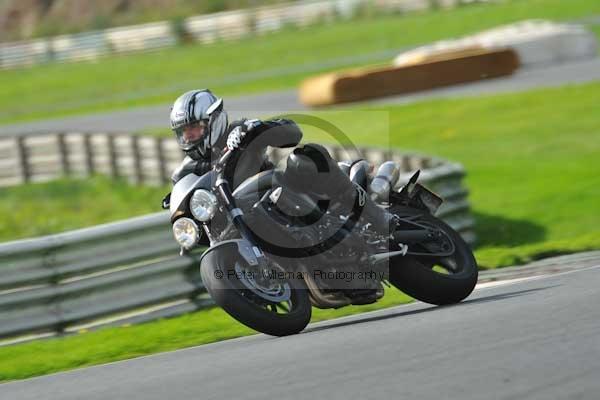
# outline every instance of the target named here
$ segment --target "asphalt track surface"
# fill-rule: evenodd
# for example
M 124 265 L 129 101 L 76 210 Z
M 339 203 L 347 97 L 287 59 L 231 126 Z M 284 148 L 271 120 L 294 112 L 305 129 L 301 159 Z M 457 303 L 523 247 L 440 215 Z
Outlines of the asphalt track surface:
M 369 104 L 404 104 L 426 99 L 439 98 L 449 98 L 522 91 L 542 87 L 554 87 L 569 84 L 577 84 L 600 80 L 600 58 L 596 59 L 533 69 L 521 70 L 509 77 L 486 80 L 473 83 L 453 86 L 407 95 L 390 97 L 369 101 Z M 0 135 L 16 135 L 63 131 L 128 132 L 148 128 L 164 127 L 168 130 L 168 119 L 170 104 L 160 105 L 41 121 L 35 122 L 0 126 Z M 307 108 L 300 104 L 296 90 L 287 90 L 225 99 L 225 103 L 233 118 L 258 116 L 279 114 L 292 111 L 303 111 Z
M 0 398 L 13 400 L 124 399 L 160 400 L 169 399 L 266 399 L 270 398 L 353 399 L 520 399 L 598 399 L 600 393 L 600 265 L 595 264 L 586 268 L 547 276 L 500 283 L 496 286 L 477 289 L 469 299 L 458 305 L 438 307 L 417 303 L 310 325 L 302 334 L 280 338 L 257 335 L 151 356 L 0 385 Z

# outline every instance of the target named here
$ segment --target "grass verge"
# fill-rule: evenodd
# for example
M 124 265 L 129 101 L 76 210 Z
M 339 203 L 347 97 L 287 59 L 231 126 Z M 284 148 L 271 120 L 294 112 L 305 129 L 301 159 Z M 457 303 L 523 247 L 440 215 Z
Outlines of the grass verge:
M 36 341 L 0 348 L 0 381 L 20 379 L 51 373 L 137 357 L 145 355 L 193 346 L 254 334 L 256 332 L 235 321 L 219 308 L 213 308 L 174 318 L 155 321 L 139 325 L 114 327 L 79 334 L 62 338 Z M 346 307 L 338 310 L 325 310 L 313 309 L 313 322 L 370 311 L 410 302 L 410 298 L 397 290 L 390 288 L 382 301 L 372 305 Z
M 291 29 L 259 37 L 249 38 L 240 41 L 175 47 L 152 53 L 115 56 L 92 62 L 42 65 L 24 69 L 0 71 L 0 124 L 127 107 L 161 103 L 171 101 L 183 91 L 196 87 L 209 87 L 223 95 L 228 95 L 294 87 L 305 77 L 313 73 L 366 62 L 355 59 L 357 55 L 373 54 L 469 33 L 507 23 L 529 18 L 545 18 L 559 20 L 569 20 L 600 13 L 600 3 L 587 0 L 508 0 L 504 2 L 472 5 L 449 10 L 439 10 L 418 14 L 380 16 L 311 27 L 305 30 Z M 388 55 L 373 56 L 371 61 L 378 62 L 392 58 Z
M 5 241 L 46 235 L 136 216 L 161 211 L 160 205 L 163 197 L 170 189 L 169 187 L 157 188 L 135 186 L 123 180 L 115 181 L 108 177 L 96 176 L 90 178 L 80 179 L 62 179 L 44 183 L 30 184 L 7 188 L 0 188 L 0 218 L 3 222 L 0 226 L 0 241 Z
M 470 191 L 469 197 L 476 220 L 479 243 L 475 253 L 481 267 L 490 268 L 524 263 L 543 256 L 600 248 L 600 174 L 600 117 L 595 111 L 600 101 L 600 82 L 583 85 L 464 99 L 433 100 L 402 106 L 368 108 L 389 112 L 389 133 L 385 131 L 385 124 L 369 122 L 370 116 L 357 111 L 341 111 L 338 120 L 341 126 L 352 126 L 349 136 L 354 143 L 399 147 L 462 162 L 468 173 L 466 184 Z M 307 128 L 307 140 L 317 139 L 320 133 Z M 328 113 L 328 119 L 335 123 L 335 113 Z
M 331 122 L 353 127 L 351 138 L 354 142 L 409 148 L 463 162 L 469 172 L 467 183 L 477 222 L 477 231 L 480 243 L 475 253 L 480 264 L 489 268 L 510 265 L 545 256 L 600 248 L 600 215 L 598 208 L 600 193 L 600 117 L 596 111 L 600 98 L 600 83 L 488 97 L 431 101 L 383 109 L 390 118 L 390 132 L 386 132 L 385 123 L 375 123 L 359 110 L 327 114 Z M 196 345 L 251 334 L 251 330 L 234 321 L 217 308 L 171 319 L 134 326 L 110 328 L 60 339 L 46 340 L 0 348 L 0 380 L 18 379 Z M 313 321 L 371 310 L 408 302 L 409 298 L 394 290 L 390 290 L 382 302 L 369 306 L 344 308 L 336 311 L 315 310 Z M 306 129 L 307 140 L 324 139 L 316 130 Z M 30 199 L 29 192 L 21 192 L 27 196 L 13 197 L 15 204 L 27 203 Z M 148 203 L 142 194 L 136 205 Z M 77 223 L 89 222 L 82 213 Z M 30 216 L 22 214 L 23 220 L 14 222 L 23 224 Z M 15 188 L 2 192 L 2 199 Z M 102 204 L 98 194 L 95 201 Z

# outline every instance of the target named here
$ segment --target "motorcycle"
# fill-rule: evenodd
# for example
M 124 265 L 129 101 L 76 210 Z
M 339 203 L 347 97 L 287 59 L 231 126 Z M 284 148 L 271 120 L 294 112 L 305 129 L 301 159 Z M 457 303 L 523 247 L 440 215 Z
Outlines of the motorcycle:
M 215 303 L 244 325 L 269 335 L 284 336 L 301 332 L 310 321 L 312 308 L 335 308 L 377 302 L 384 294 L 384 286 L 392 285 L 414 298 L 436 306 L 457 303 L 469 296 L 477 283 L 478 269 L 472 251 L 458 233 L 434 215 L 443 200 L 418 182 L 418 170 L 398 192 L 394 190 L 399 175 L 397 165 L 390 161 L 382 163 L 373 179 L 369 178 L 367 161 L 361 161 L 353 165 L 338 163 L 355 185 L 357 194 L 350 207 L 338 207 L 307 188 L 300 190 L 277 169 L 260 172 L 245 180 L 232 191 L 232 179 L 224 172 L 242 149 L 225 150 L 211 170 L 204 175 L 188 174 L 175 184 L 162 207 L 169 208 L 174 236 L 184 254 L 208 245 L 200 258 L 200 270 L 203 283 Z M 394 217 L 394 232 L 384 232 L 374 229 L 369 213 L 363 212 L 366 196 Z

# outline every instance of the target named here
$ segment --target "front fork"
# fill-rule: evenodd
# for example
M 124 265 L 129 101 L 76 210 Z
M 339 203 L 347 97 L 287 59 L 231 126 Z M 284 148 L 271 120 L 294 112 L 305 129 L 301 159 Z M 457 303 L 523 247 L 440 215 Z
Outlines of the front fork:
M 236 204 L 227 180 L 224 179 L 222 169 L 217 175 L 215 187 L 224 204 L 233 224 L 240 234 L 244 242 L 243 244 L 238 246 L 241 255 L 249 265 L 265 268 L 269 265 L 263 252 L 258 246 L 253 234 L 243 220 L 243 212 Z

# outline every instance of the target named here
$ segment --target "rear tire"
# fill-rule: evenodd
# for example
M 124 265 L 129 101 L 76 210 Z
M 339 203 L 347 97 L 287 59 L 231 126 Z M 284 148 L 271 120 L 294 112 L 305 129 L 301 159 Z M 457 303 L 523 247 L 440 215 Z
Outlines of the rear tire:
M 458 270 L 447 273 L 441 273 L 434 270 L 434 265 L 440 261 L 432 257 L 413 256 L 397 257 L 390 260 L 390 282 L 399 289 L 417 300 L 436 305 L 444 305 L 458 303 L 470 295 L 476 285 L 478 277 L 478 269 L 476 261 L 470 248 L 458 233 L 444 222 L 428 214 L 422 213 L 417 221 L 432 225 L 446 233 L 454 243 L 455 247 L 454 253 L 450 256 L 444 258 L 452 258 Z
M 241 281 L 232 272 L 236 263 L 245 263 L 239 255 L 228 246 L 215 250 L 205 255 L 202 260 L 201 271 L 202 280 L 213 300 L 230 315 L 244 325 L 263 333 L 275 336 L 284 336 L 298 333 L 304 329 L 310 320 L 312 310 L 307 288 L 302 280 L 297 279 L 285 280 L 291 289 L 290 300 L 286 303 L 288 312 L 276 313 L 277 307 L 285 307 L 276 303 L 270 304 L 257 296 L 243 285 Z

